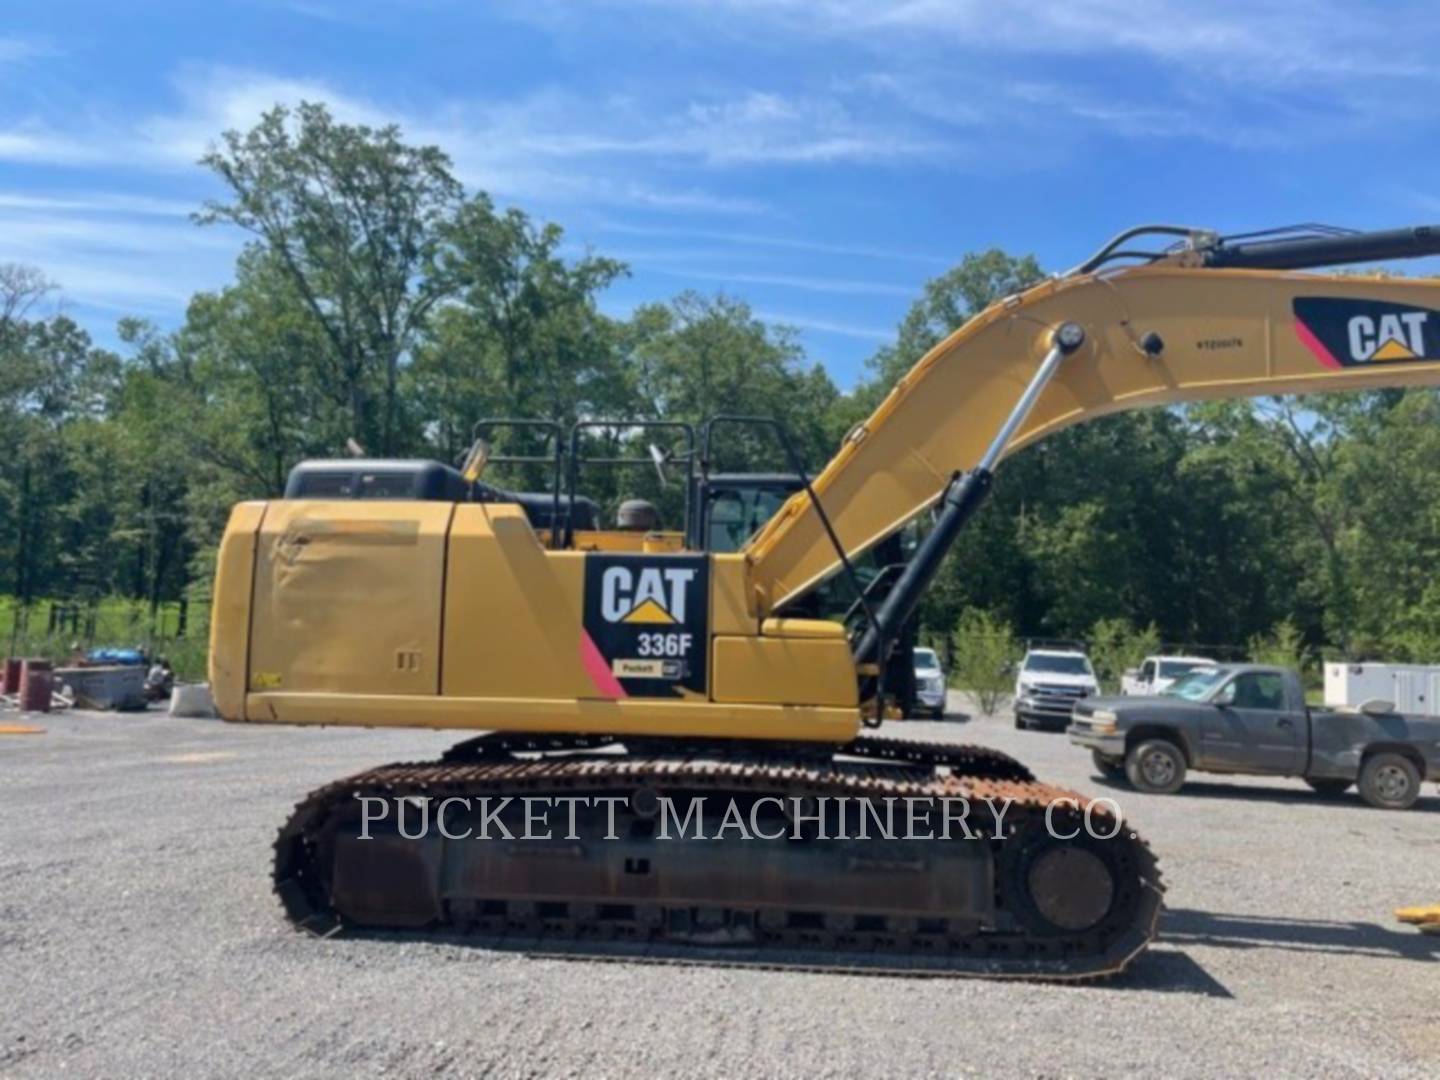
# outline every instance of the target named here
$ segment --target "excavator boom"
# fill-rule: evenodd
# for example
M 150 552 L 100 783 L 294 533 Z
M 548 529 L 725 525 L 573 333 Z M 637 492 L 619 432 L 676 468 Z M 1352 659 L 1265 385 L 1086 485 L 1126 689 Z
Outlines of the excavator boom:
M 1074 424 L 1120 410 L 1198 400 L 1440 384 L 1440 280 L 1323 275 L 1255 269 L 1215 269 L 1197 252 L 1141 266 L 1085 272 L 1043 283 L 992 306 L 932 349 L 894 388 L 869 419 L 855 428 L 812 485 L 839 542 L 850 556 L 864 551 L 937 502 L 956 473 L 975 467 L 1051 347 L 1051 331 L 1067 321 L 1083 326 L 1086 342 L 1065 360 L 1001 452 L 1006 456 Z M 747 545 L 756 591 L 767 610 L 778 610 L 832 574 L 841 562 L 809 495 L 800 491 Z M 1338 247 L 1332 239 L 1311 260 L 1427 254 L 1440 251 L 1440 232 L 1406 229 Z M 1307 257 L 1290 242 L 1268 252 L 1223 249 L 1208 257 L 1216 264 L 1254 265 L 1268 258 L 1291 266 Z

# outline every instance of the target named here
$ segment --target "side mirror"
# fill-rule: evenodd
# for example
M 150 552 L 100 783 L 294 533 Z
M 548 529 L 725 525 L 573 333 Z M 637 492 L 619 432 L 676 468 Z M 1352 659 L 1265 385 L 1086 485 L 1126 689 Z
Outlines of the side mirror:
M 657 474 L 661 489 L 668 487 L 668 479 L 666 471 L 666 465 L 669 459 L 669 455 L 654 444 L 648 444 L 648 450 Z
M 466 482 L 472 484 L 478 481 L 485 470 L 491 456 L 491 448 L 488 442 L 482 438 L 477 438 L 468 452 L 461 468 L 461 472 Z

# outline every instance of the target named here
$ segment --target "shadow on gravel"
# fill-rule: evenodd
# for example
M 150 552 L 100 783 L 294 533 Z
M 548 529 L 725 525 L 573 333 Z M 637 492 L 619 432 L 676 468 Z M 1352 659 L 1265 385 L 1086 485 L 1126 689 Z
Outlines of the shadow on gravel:
M 1340 796 L 1323 796 L 1308 789 L 1251 787 L 1224 783 L 1187 781 L 1179 793 L 1168 798 L 1226 799 L 1235 801 L 1264 802 L 1293 805 L 1347 806 L 1359 810 L 1373 810 L 1352 790 Z M 1111 790 L 1136 794 L 1135 789 L 1127 783 L 1093 774 L 1090 778 L 1094 784 Z M 1409 812 L 1440 811 L 1440 797 L 1422 795 Z M 1385 813 L 1404 813 L 1397 811 L 1375 811 Z
M 1095 983 L 1097 990 L 1140 991 L 1192 994 L 1214 998 L 1232 999 L 1234 995 L 1189 955 L 1178 949 L 1157 948 L 1153 946 L 1136 960 L 1123 974 Z
M 1405 929 L 1397 930 L 1371 923 L 1322 920 L 1305 920 L 1249 915 L 1235 915 L 1184 909 L 1168 909 L 1163 916 L 1160 930 L 1164 941 L 1180 944 L 1195 944 L 1238 949 L 1275 949 L 1286 951 L 1391 957 L 1409 960 L 1432 961 L 1440 957 L 1440 939 Z

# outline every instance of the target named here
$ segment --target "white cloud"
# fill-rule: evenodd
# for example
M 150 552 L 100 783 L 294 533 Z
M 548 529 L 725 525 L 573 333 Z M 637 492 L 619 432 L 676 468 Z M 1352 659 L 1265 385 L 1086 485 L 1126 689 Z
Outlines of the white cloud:
M 635 171 L 636 164 L 672 162 L 678 168 L 883 161 L 945 153 L 945 145 L 854 116 L 839 100 L 744 90 L 727 97 L 681 98 L 666 108 L 621 95 L 596 99 L 568 90 L 544 89 L 510 101 L 454 101 L 420 111 L 359 98 L 323 80 L 290 78 L 218 67 L 190 67 L 177 78 L 180 108 L 139 119 L 129 131 L 104 124 L 93 130 L 69 132 L 23 127 L 0 133 L 0 159 L 67 164 L 98 162 L 171 168 L 192 167 L 224 130 L 249 128 L 271 106 L 308 100 L 326 102 L 339 120 L 376 126 L 397 122 L 411 141 L 437 144 L 451 154 L 460 177 L 475 186 L 513 196 L 640 206 L 664 210 L 754 213 L 764 209 L 761 201 L 688 187 L 670 188 L 648 181 Z M 597 163 L 595 167 L 576 168 L 581 161 Z
M 798 328 L 876 342 L 891 342 L 895 336 L 893 331 L 875 327 L 870 327 L 844 322 L 773 311 L 755 311 L 755 316 L 763 321 Z
M 792 236 L 688 227 L 641 225 L 625 222 L 605 221 L 600 226 L 600 231 L 628 235 L 700 239 L 718 241 L 742 247 L 757 246 L 845 257 L 906 262 L 941 267 L 953 266 L 954 258 L 889 247 L 850 243 L 833 243 Z
M 240 241 L 229 229 L 199 229 L 186 220 L 182 204 L 123 193 L 96 193 L 71 197 L 32 196 L 8 191 L 0 192 L 0 261 L 34 264 L 60 285 L 64 295 L 90 307 L 141 314 L 174 315 L 197 289 L 216 287 L 229 280 Z
M 106 160 L 107 154 L 98 147 L 78 137 L 55 131 L 43 125 L 33 122 L 6 129 L 0 129 L 0 159 L 18 162 L 69 165 L 95 164 Z
M 59 51 L 47 42 L 31 38 L 27 38 L 11 35 L 0 35 L 0 65 L 22 62 L 57 55 Z
M 86 130 L 58 131 L 33 122 L 0 132 L 0 160 L 67 165 L 112 165 L 154 169 L 191 169 L 226 130 L 246 130 L 273 105 L 323 101 L 340 121 L 377 127 L 396 122 L 411 142 L 437 144 L 451 156 L 458 176 L 471 186 L 514 198 L 730 215 L 763 213 L 767 206 L 759 199 L 707 190 L 696 185 L 668 186 L 652 182 L 636 166 L 646 161 L 671 159 L 678 165 L 831 160 L 903 153 L 902 142 L 864 134 L 838 116 L 820 124 L 808 142 L 802 131 L 815 119 L 804 106 L 765 107 L 746 97 L 734 109 L 725 104 L 688 104 L 660 121 L 623 97 L 597 102 L 567 91 L 545 90 L 509 102 L 452 102 L 420 112 L 361 99 L 321 80 L 283 78 L 260 72 L 191 66 L 176 79 L 180 107 L 138 119 L 129 128 L 101 122 Z
M 183 201 L 122 193 L 85 193 L 63 197 L 35 195 L 24 192 L 0 190 L 0 209 L 73 212 L 113 213 L 167 217 L 187 217 L 197 209 L 197 204 Z
M 699 269 L 692 267 L 652 267 L 651 271 L 662 275 L 695 280 L 737 284 L 760 285 L 839 295 L 884 295 L 913 298 L 918 290 L 918 284 L 904 285 L 885 282 L 835 278 L 812 275 L 799 275 Z
M 1434 75 L 1430 60 L 1435 33 L 1431 0 L 1400 0 L 1379 11 L 1345 0 L 1063 0 L 901 0 L 889 4 L 864 0 L 591 0 L 590 6 L 608 10 L 639 3 L 701 18 L 778 26 L 795 37 L 855 39 L 889 52 L 897 36 L 929 41 L 938 48 L 1035 56 L 1130 55 L 1146 56 L 1208 71 L 1214 78 L 1236 78 L 1268 83 L 1300 76 L 1327 78 Z
M 567 0 L 529 0 L 506 9 L 559 35 L 660 34 L 691 44 L 722 39 L 727 52 L 757 41 L 787 59 L 785 74 L 820 69 L 830 73 L 829 97 L 811 96 L 819 115 L 843 102 L 852 118 L 865 91 L 901 106 L 877 112 L 863 128 L 868 139 L 853 146 L 844 132 L 793 144 L 795 160 L 882 160 L 897 153 L 941 157 L 967 168 L 1017 168 L 1036 132 L 1053 131 L 1065 142 L 1094 133 L 1139 139 L 1186 138 L 1243 147 L 1315 142 L 1400 121 L 1434 122 L 1429 107 L 1440 73 L 1433 61 L 1440 39 L 1433 0 L 1393 0 L 1382 10 L 1341 0 L 899 0 Z M 720 128 L 731 118 L 782 131 L 786 104 L 761 97 L 707 113 L 705 120 Z M 943 139 L 934 138 L 934 124 L 947 129 Z

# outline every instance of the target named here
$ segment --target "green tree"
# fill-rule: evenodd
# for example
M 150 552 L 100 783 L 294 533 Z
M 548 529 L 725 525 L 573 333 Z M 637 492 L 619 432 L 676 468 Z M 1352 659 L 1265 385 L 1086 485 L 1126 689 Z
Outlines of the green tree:
M 433 307 L 447 295 L 444 277 L 425 273 L 440 249 L 443 229 L 460 206 L 464 190 L 451 174 L 449 158 L 436 147 L 406 145 L 395 125 L 379 129 L 336 122 L 323 104 L 303 103 L 294 111 L 276 105 L 249 132 L 226 131 L 219 146 L 201 160 L 229 186 L 230 201 L 210 201 L 196 219 L 202 224 L 226 222 L 253 234 L 271 256 L 324 336 L 350 407 L 350 434 L 371 452 L 388 457 L 407 447 L 399 389 L 401 367 Z
M 477 194 L 444 224 L 430 272 L 454 301 L 436 312 L 419 345 L 407 387 L 430 423 L 428 439 L 438 456 L 451 461 L 470 445 L 472 424 L 484 416 L 529 417 L 571 423 L 582 417 L 622 415 L 633 409 L 629 386 L 617 350 L 618 327 L 599 311 L 598 296 L 628 270 L 621 262 L 591 254 L 570 261 L 561 256 L 564 232 L 553 223 L 535 224 L 519 209 L 497 213 L 487 196 Z
M 747 303 L 728 296 L 685 292 L 668 303 L 638 307 L 625 330 L 622 348 L 639 415 L 649 418 L 683 421 L 696 425 L 718 414 L 754 416 L 777 419 L 789 433 L 806 468 L 813 474 L 831 456 L 840 436 L 832 421 L 840 394 L 821 366 L 807 363 L 795 330 L 758 320 Z M 717 431 L 713 465 L 717 470 L 789 472 L 791 468 L 773 431 L 738 427 Z M 635 494 L 666 499 L 672 516 L 678 508 L 678 490 L 661 491 L 652 472 L 637 473 Z
M 870 394 L 882 396 L 928 352 L 971 318 L 1001 298 L 1018 293 L 1041 280 L 1045 275 L 1032 255 L 1016 257 L 993 247 L 983 252 L 966 254 L 957 266 L 925 284 L 921 296 L 911 307 L 899 327 L 895 344 L 881 349 L 868 362 L 874 378 Z
M 1348 658 L 1380 657 L 1425 662 L 1440 661 L 1440 598 L 1433 569 L 1440 556 L 1440 500 L 1440 395 L 1431 390 L 1412 390 L 1402 394 L 1380 395 L 1362 402 L 1331 453 L 1335 467 L 1327 479 L 1326 504 L 1342 509 L 1335 543 L 1336 561 L 1346 573 L 1345 606 L 1324 605 L 1325 636 Z M 1311 595 L 1324 598 L 1328 575 L 1313 587 Z
M 1109 618 L 1097 621 L 1089 634 L 1089 655 L 1102 687 L 1106 692 L 1118 693 L 1124 671 L 1139 666 L 1145 657 L 1157 653 L 1161 646 L 1160 634 L 1153 623 L 1139 631 L 1125 618 Z
M 1022 649 L 1010 622 L 983 609 L 971 608 L 962 615 L 952 635 L 954 677 L 957 685 L 970 691 L 982 711 L 987 715 L 995 713 L 1006 699 L 1014 685 L 1014 667 L 1021 657 Z
M 668 303 L 643 305 L 632 316 L 625 345 L 638 400 L 646 415 L 697 422 L 718 414 L 767 416 L 781 420 L 809 462 L 817 463 L 829 457 L 836 433 L 827 425 L 828 415 L 840 395 L 822 367 L 807 363 L 798 335 L 792 328 L 761 322 L 744 301 L 722 294 L 708 296 L 686 291 Z M 781 465 L 774 438 L 760 433 L 753 444 L 738 434 L 732 444 L 737 460 L 719 462 L 723 468 L 756 467 L 754 457 L 765 456 L 777 466 Z
M 189 304 L 185 325 L 174 339 L 175 362 L 155 377 L 169 396 L 168 407 L 184 417 L 187 451 L 219 480 L 226 498 L 277 496 L 281 492 L 289 469 L 304 456 L 337 456 L 353 433 L 350 388 L 320 325 L 313 319 L 276 256 L 261 248 L 250 248 L 237 261 L 235 283 L 216 293 L 198 293 Z
M 1301 633 L 1293 622 L 1287 619 L 1275 626 L 1268 634 L 1252 636 L 1247 645 L 1251 662 L 1287 667 L 1301 672 L 1309 667 Z
M 4 417 L 4 461 L 0 468 L 0 541 L 0 552 L 10 571 L 6 586 L 25 606 L 57 582 L 64 560 L 76 558 L 76 545 L 104 543 L 103 519 L 95 520 L 99 535 L 91 536 L 82 525 L 86 506 L 104 498 L 105 490 L 80 485 L 76 465 L 85 461 L 83 436 L 104 414 L 108 395 L 112 392 L 119 366 L 118 357 L 94 347 L 88 334 L 71 319 L 59 315 L 43 320 L 17 320 L 11 315 L 0 328 L 5 375 L 0 404 Z M 88 581 L 88 589 L 104 588 L 104 582 Z

